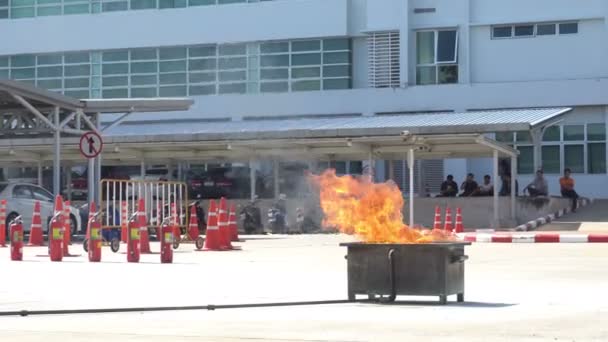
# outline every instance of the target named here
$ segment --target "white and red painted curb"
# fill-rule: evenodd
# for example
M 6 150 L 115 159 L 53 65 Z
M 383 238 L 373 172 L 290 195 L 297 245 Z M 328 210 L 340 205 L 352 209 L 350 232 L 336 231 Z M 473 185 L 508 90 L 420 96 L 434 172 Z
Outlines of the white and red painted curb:
M 520 225 L 515 228 L 516 231 L 528 231 L 533 230 L 543 225 L 551 222 L 554 220 L 571 212 L 571 208 L 567 207 L 569 208 L 562 209 L 552 214 L 547 215 L 528 222 L 524 224 Z M 579 199 L 578 208 L 584 207 L 592 203 L 594 201 L 584 198 Z
M 463 241 L 483 243 L 608 243 L 608 234 L 564 234 L 556 233 L 516 234 L 494 233 L 496 234 L 472 233 L 460 233 L 459 236 Z

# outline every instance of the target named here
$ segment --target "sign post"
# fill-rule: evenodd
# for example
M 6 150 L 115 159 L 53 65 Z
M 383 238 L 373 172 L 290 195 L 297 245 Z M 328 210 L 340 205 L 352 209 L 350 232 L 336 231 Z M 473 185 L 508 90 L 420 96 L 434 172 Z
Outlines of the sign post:
M 95 165 L 94 160 L 101 152 L 103 148 L 103 141 L 100 135 L 95 132 L 91 131 L 82 135 L 80 139 L 79 148 L 81 153 L 84 157 L 88 159 L 88 166 L 87 170 L 88 176 L 88 199 L 89 205 L 95 198 L 95 177 L 94 179 L 95 171 Z

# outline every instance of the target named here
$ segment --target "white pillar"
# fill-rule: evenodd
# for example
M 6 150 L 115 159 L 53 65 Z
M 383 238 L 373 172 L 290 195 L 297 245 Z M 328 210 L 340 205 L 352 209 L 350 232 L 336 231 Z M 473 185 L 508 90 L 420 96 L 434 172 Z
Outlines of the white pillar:
M 414 177 L 413 177 L 415 161 L 414 156 L 414 150 L 409 148 L 408 154 L 408 158 L 409 176 L 410 174 L 409 181 L 409 185 L 410 189 L 409 194 L 409 226 L 412 227 L 414 226 Z
M 37 177 L 38 185 L 42 187 L 43 185 L 43 170 L 42 163 L 43 162 L 39 161 L 37 167 Z
M 273 178 L 274 198 L 278 199 L 280 193 L 279 184 L 279 162 L 277 159 L 273 159 Z
M 183 164 L 182 162 L 178 162 L 177 165 L 177 181 L 181 182 L 183 178 Z
M 370 150 L 368 154 L 369 173 L 369 175 L 368 175 L 370 182 L 374 182 L 375 180 L 374 169 L 375 169 L 374 165 L 374 161 L 372 149 L 370 147 Z
M 67 165 L 63 167 L 65 168 L 64 169 L 66 174 L 66 186 L 67 196 L 66 194 L 67 200 L 72 201 L 72 177 L 71 166 Z
M 531 137 L 533 145 L 533 156 L 534 172 L 542 167 L 542 140 L 543 130 L 539 129 L 538 129 L 531 131 Z
M 99 206 L 102 202 L 102 196 L 101 191 L 102 193 L 101 184 L 101 171 L 102 157 L 102 153 L 100 153 L 94 162 L 95 166 L 94 181 L 94 185 L 96 197 L 95 198 Z M 95 117 L 96 121 L 97 128 L 101 133 L 101 114 L 97 113 Z
M 53 194 L 56 196 L 61 194 L 61 190 L 60 185 L 61 184 L 60 177 L 60 169 L 61 165 L 60 161 L 61 155 L 61 141 L 59 125 L 60 125 L 60 117 L 59 108 L 55 106 L 53 114 L 55 127 L 54 138 L 54 145 L 53 168 Z
M 493 223 L 492 221 L 493 228 L 498 228 L 499 222 L 499 198 L 498 196 L 499 188 L 496 186 L 493 193 Z M 496 185 L 498 181 L 499 176 L 498 175 L 498 151 L 494 149 L 493 154 L 493 176 Z
M 249 163 L 250 175 L 249 173 L 250 183 L 250 198 L 252 201 L 255 197 L 256 193 L 256 170 L 254 166 L 254 160 L 250 159 Z
M 516 218 L 516 193 L 517 189 L 516 185 L 517 175 L 517 157 L 511 157 L 511 196 L 510 200 L 511 204 L 511 217 L 514 221 Z
M 89 205 L 92 201 L 95 201 L 97 197 L 96 194 L 96 188 L 95 181 L 96 177 L 95 158 L 89 158 L 88 161 L 87 173 L 88 195 L 87 197 Z
M 145 160 L 142 159 L 140 162 L 140 176 L 142 180 L 145 180 L 146 171 L 146 167 Z

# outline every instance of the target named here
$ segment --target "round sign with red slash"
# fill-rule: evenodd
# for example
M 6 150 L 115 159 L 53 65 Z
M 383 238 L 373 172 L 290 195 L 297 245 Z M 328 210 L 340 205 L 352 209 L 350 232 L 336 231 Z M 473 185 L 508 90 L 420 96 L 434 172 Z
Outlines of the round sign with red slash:
M 103 146 L 103 142 L 101 136 L 95 132 L 91 131 L 86 133 L 81 136 L 79 146 L 81 154 L 85 157 L 91 159 L 97 157 L 101 153 Z

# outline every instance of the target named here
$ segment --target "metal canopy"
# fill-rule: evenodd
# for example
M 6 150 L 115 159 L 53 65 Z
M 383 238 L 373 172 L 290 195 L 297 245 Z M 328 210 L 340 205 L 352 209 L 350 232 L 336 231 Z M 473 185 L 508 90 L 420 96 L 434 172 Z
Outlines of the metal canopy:
M 80 101 L 85 105 L 83 111 L 87 113 L 133 113 L 137 112 L 141 113 L 175 111 L 187 111 L 192 106 L 194 102 L 192 99 L 184 98 L 143 98 L 141 99 L 131 98 L 129 99 L 84 99 Z

